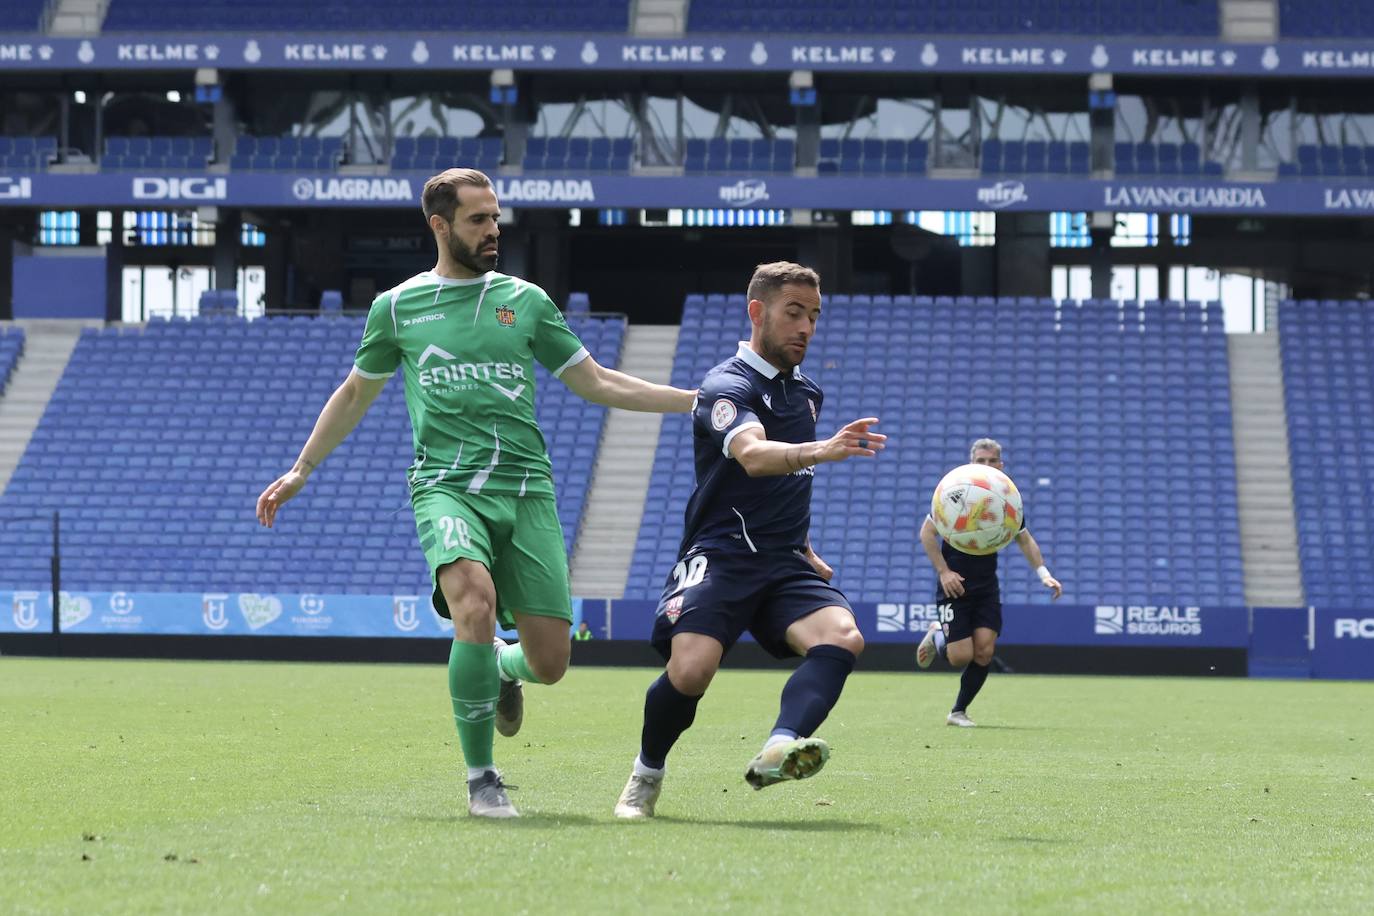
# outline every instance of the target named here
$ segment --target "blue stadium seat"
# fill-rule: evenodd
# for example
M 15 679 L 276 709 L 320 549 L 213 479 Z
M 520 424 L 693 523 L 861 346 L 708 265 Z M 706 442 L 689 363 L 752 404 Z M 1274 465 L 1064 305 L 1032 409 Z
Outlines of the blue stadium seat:
M 1241 582 L 1226 342 L 1219 324 L 1203 323 L 1204 305 L 1153 304 L 1131 311 L 1132 335 L 1116 331 L 1123 309 L 1116 303 L 1090 303 L 1056 315 L 1055 303 L 1040 299 L 921 298 L 831 294 L 825 328 L 812 345 L 806 368 L 828 392 L 823 414 L 833 418 L 881 408 L 890 435 L 928 446 L 891 452 L 880 465 L 837 465 L 816 476 L 812 538 L 839 569 L 840 583 L 854 600 L 886 600 L 930 593 L 934 584 L 919 555 L 916 533 L 929 486 L 964 454 L 969 442 L 960 434 L 931 437 L 930 417 L 940 415 L 953 387 L 938 381 L 898 392 L 890 404 L 875 405 L 869 379 L 885 366 L 907 366 L 915 339 L 933 346 L 991 331 L 1012 320 L 1021 343 L 985 382 L 987 390 L 1021 393 L 966 396 L 965 423 L 1006 437 L 1010 470 L 1023 487 L 1029 517 L 1056 566 L 1073 575 L 1075 600 L 1104 603 L 1197 592 L 1215 603 L 1240 595 Z M 1124 532 L 1105 533 L 1084 550 L 1091 574 L 1078 575 L 1075 528 L 1080 508 L 1073 485 L 1084 449 L 1114 443 L 1110 465 L 1122 475 L 1122 492 L 1140 495 L 1129 510 L 1147 530 L 1168 531 L 1166 546 L 1196 540 L 1214 561 L 1216 593 L 1200 589 L 1197 562 L 1153 567 L 1127 555 Z M 666 417 L 654 463 L 646 512 L 632 561 L 627 597 L 655 598 L 676 551 L 683 509 L 693 478 L 690 423 L 679 417 Z M 689 387 L 734 347 L 742 298 L 700 294 L 687 297 L 671 382 Z M 1153 444 L 1178 422 L 1198 431 L 1210 453 L 1173 455 L 1159 464 Z M 1023 566 L 1012 561 L 1003 569 L 1006 600 L 1039 604 L 1047 599 Z M 859 512 L 883 535 L 874 540 L 848 522 Z M 1207 512 L 1184 507 L 1206 480 Z
M 356 32 L 383 31 L 448 32 L 459 26 L 469 33 L 496 33 L 516 31 L 627 33 L 629 26 L 629 4 L 623 0 L 592 0 L 572 6 L 548 0 L 509 0 L 498 7 L 471 2 L 450 3 L 437 0 L 417 0 L 399 7 L 379 5 L 369 0 L 333 0 L 329 6 L 331 28 Z M 246 33 L 313 31 L 320 29 L 320 5 L 312 0 L 285 0 L 237 2 L 230 0 L 208 0 L 204 3 L 168 5 L 157 0 L 113 0 L 103 23 L 104 32 L 225 30 Z M 9 5 L 42 8 L 41 0 L 9 0 L 0 14 L 0 24 L 10 20 Z M 24 28 L 32 31 L 39 16 L 35 13 Z M 23 22 L 28 15 L 16 15 Z
M 1333 530 L 1324 520 L 1341 513 L 1349 480 L 1367 481 L 1374 477 L 1374 357 L 1374 309 L 1365 301 L 1307 301 L 1279 303 L 1278 322 L 1300 557 L 1307 602 L 1318 605 L 1350 606 L 1351 595 L 1368 595 L 1374 576 L 1367 557 L 1374 555 L 1374 529 L 1362 516 Z M 1351 450 L 1350 460 L 1334 464 L 1323 444 L 1337 436 L 1362 445 Z
M 783 31 L 795 33 L 854 33 L 866 35 L 897 34 L 1016 35 L 1057 34 L 1090 36 L 1109 35 L 1173 35 L 1218 38 L 1219 26 L 1217 4 L 1192 0 L 977 0 L 960 5 L 946 0 L 928 3 L 861 3 L 850 0 L 798 4 L 787 0 L 760 0 L 742 5 L 723 0 L 693 0 L 688 9 L 689 32 L 756 35 L 779 32 L 779 23 L 786 23 Z
M 337 315 L 327 318 L 209 319 L 150 322 L 145 329 L 83 331 L 59 386 L 0 502 L 0 517 L 19 507 L 64 513 L 64 551 L 72 558 L 63 579 L 74 590 L 297 591 L 355 590 L 384 594 L 428 590 L 428 577 L 408 513 L 391 511 L 407 502 L 403 470 L 413 459 L 409 426 L 400 386 L 388 386 L 357 430 L 331 458 L 331 471 L 295 512 L 292 527 L 266 532 L 241 511 L 241 497 L 299 447 L 303 418 L 315 414 L 351 358 L 362 329 L 362 319 Z M 605 411 L 578 398 L 538 367 L 538 417 L 547 434 L 567 540 L 575 538 Z M 569 322 L 602 364 L 618 365 L 624 320 L 572 316 Z M 47 546 L 38 544 L 7 551 L 31 579 L 47 567 Z M 0 330 L 0 386 L 23 333 Z M 74 451 L 64 446 L 79 428 L 107 443 L 100 451 Z M 158 359 L 170 370 L 156 379 L 133 378 L 147 359 Z M 260 444 L 249 454 L 228 444 L 251 440 Z M 316 355 L 305 365 L 294 356 L 306 350 Z M 222 300 L 210 290 L 205 309 Z M 205 559 L 207 544 L 216 545 L 215 558 Z M 205 479 L 219 480 L 224 486 L 205 487 Z M 328 571 L 352 569 L 343 579 Z M 112 384 L 125 393 L 111 399 Z
M 1136 175 L 1135 154 L 1134 144 L 1127 142 L 1115 142 L 1114 147 L 1114 170 L 1117 175 Z

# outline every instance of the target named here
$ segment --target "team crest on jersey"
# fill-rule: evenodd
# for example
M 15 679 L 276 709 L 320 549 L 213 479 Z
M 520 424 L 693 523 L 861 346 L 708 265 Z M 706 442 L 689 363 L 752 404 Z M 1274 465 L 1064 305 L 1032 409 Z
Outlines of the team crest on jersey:
M 726 429 L 735 419 L 737 415 L 736 407 L 730 400 L 722 398 L 716 401 L 712 408 L 711 417 L 713 427 L 718 431 Z
M 497 306 L 496 313 L 497 319 L 500 325 L 507 327 L 511 327 L 515 325 L 516 321 L 516 312 L 508 305 Z
M 675 595 L 666 602 L 664 608 L 664 614 L 670 623 L 675 623 L 682 613 L 683 595 Z
M 817 421 L 818 417 L 817 409 L 814 400 L 808 398 L 808 403 L 813 420 L 813 423 Z

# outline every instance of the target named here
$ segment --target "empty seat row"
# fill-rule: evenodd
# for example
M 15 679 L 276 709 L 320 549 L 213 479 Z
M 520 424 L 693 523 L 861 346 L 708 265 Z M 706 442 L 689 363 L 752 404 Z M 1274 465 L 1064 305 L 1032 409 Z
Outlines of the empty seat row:
M 981 169 L 986 174 L 1038 174 L 1087 175 L 1091 170 L 1089 145 L 1085 142 L 1045 141 L 1023 141 L 990 139 L 983 142 L 981 149 Z
M 1204 160 L 1199 144 L 1189 142 L 1185 143 L 1117 142 L 1114 146 L 1114 169 L 1117 175 L 1196 175 L 1221 176 L 1224 172 L 1224 164 L 1211 160 Z

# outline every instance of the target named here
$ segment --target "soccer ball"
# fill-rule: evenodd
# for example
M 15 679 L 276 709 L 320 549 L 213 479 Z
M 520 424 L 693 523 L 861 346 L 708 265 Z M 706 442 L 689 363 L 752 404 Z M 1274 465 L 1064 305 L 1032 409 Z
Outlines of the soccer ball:
M 993 554 L 1010 544 L 1022 528 L 1022 501 L 1019 491 L 1010 478 L 1001 471 L 987 465 L 969 464 L 952 470 L 939 482 L 932 496 L 930 516 L 937 531 L 951 546 L 964 553 L 977 556 Z

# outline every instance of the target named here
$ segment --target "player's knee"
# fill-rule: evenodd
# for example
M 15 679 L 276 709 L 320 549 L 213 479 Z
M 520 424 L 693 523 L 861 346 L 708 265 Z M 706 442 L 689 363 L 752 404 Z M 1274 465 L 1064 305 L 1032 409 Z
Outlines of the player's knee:
M 970 662 L 974 658 L 974 653 L 971 647 L 966 644 L 962 645 L 954 645 L 952 644 L 947 647 L 946 656 L 948 661 L 951 666 L 957 668 L 962 667 Z
M 842 628 L 826 641 L 845 650 L 857 657 L 863 652 L 865 645 L 864 639 L 858 628 L 852 625 Z
M 526 660 L 539 683 L 546 685 L 554 684 L 563 678 L 568 669 L 570 656 L 570 642 L 560 648 L 556 647 L 544 647 L 532 652 L 529 646 L 526 647 Z
M 478 589 L 445 590 L 445 597 L 451 617 L 457 629 L 466 630 L 473 628 L 489 626 L 494 629 L 496 616 L 496 604 L 494 595 Z
M 679 660 L 675 657 L 669 661 L 668 672 L 669 680 L 677 691 L 687 696 L 702 696 L 706 691 L 716 671 L 716 667 L 701 660 L 686 660 L 673 664 Z
M 974 662 L 981 666 L 986 666 L 990 664 L 994 656 L 995 644 L 987 644 L 975 647 L 973 654 L 973 658 Z

